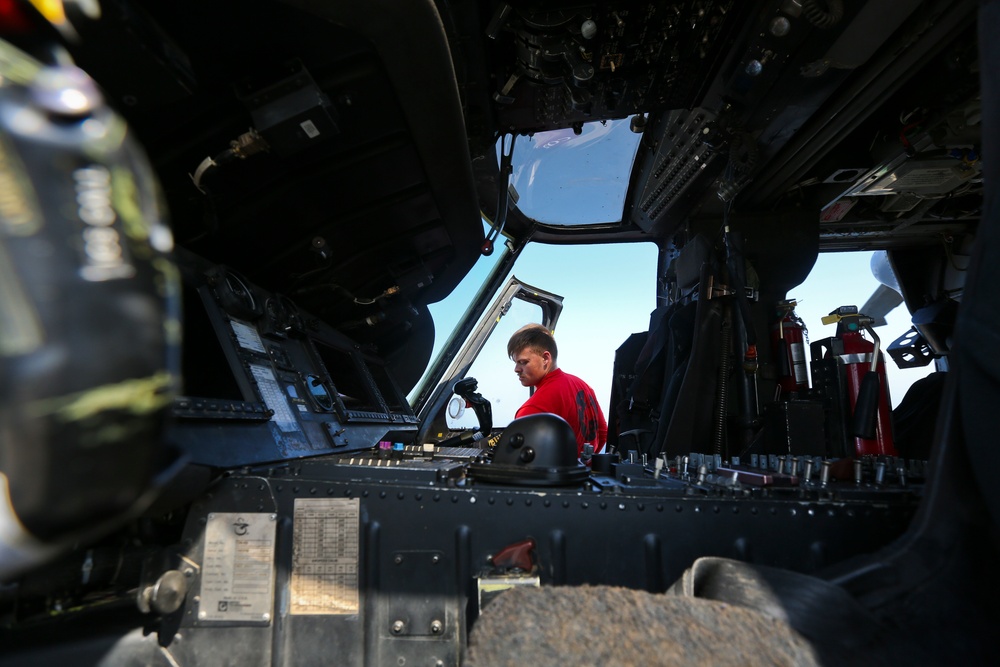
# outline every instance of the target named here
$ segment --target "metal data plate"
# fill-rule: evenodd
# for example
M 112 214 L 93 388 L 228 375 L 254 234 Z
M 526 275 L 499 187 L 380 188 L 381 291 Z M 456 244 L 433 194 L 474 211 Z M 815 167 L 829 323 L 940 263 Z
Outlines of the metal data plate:
M 294 506 L 293 552 L 290 614 L 324 614 L 353 615 L 359 612 L 359 529 L 360 501 L 356 498 L 328 498 L 314 499 L 296 498 Z
M 198 622 L 214 621 L 237 622 L 268 622 L 271 618 L 275 575 L 274 564 L 276 537 L 276 515 L 264 513 L 210 513 L 207 519 Z

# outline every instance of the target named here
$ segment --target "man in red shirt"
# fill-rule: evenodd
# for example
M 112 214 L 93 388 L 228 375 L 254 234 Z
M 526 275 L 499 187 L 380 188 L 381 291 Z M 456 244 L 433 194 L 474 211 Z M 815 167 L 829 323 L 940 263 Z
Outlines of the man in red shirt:
M 571 426 L 576 436 L 578 447 L 578 455 L 582 455 L 585 442 L 592 444 L 596 454 L 604 447 L 607 437 L 607 424 L 592 388 L 578 377 L 566 373 L 557 367 L 557 347 L 554 339 L 548 330 L 537 324 L 529 324 L 515 332 L 509 340 L 507 349 L 509 356 L 515 363 L 515 371 L 522 385 L 535 388 L 534 394 L 517 410 L 515 418 L 538 413 L 553 413 L 565 419 Z

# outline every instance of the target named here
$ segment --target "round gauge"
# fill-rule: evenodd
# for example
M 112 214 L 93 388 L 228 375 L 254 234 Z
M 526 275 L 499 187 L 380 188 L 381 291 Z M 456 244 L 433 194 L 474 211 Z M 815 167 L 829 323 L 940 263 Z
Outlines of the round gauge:
M 285 324 L 287 330 L 297 330 L 301 331 L 303 328 L 301 315 L 298 306 L 290 299 L 283 295 L 278 295 L 277 298 L 285 315 Z
M 317 375 L 310 374 L 306 376 L 306 384 L 311 396 L 316 404 L 321 410 L 328 411 L 332 411 L 334 407 L 334 399 L 332 393 L 324 381 Z
M 252 310 L 256 310 L 256 301 L 252 290 L 242 278 L 233 272 L 230 271 L 226 273 L 225 282 L 228 289 L 243 305 Z
M 271 326 L 271 330 L 277 333 L 285 334 L 289 328 L 288 321 L 288 317 L 283 305 L 277 297 L 270 297 L 265 300 L 264 311 Z
M 266 299 L 264 309 L 272 332 L 284 336 L 295 330 L 299 331 L 303 329 L 301 317 L 297 305 L 285 296 L 275 295 Z
M 224 272 L 223 277 L 218 286 L 218 292 L 220 303 L 227 312 L 235 316 L 246 319 L 255 319 L 260 316 L 262 309 L 256 297 L 253 289 L 245 279 L 233 270 L 228 269 Z
M 466 408 L 466 400 L 458 396 L 453 396 L 448 404 L 448 416 L 453 419 L 459 419 L 464 415 Z

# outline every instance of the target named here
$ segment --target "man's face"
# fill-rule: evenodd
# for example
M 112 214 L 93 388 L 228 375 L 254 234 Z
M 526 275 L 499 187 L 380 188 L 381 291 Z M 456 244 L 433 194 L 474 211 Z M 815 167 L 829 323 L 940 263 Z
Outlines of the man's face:
M 552 358 L 550 352 L 546 351 L 539 352 L 530 348 L 525 348 L 515 354 L 513 358 L 515 365 L 515 371 L 522 385 L 528 387 L 537 385 L 552 368 Z

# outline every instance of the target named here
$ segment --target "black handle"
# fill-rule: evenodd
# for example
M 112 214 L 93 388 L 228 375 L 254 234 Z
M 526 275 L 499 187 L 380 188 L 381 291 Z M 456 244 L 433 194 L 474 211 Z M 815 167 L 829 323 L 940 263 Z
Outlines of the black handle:
M 484 437 L 488 437 L 492 428 L 492 410 L 490 402 L 479 393 L 475 393 L 478 386 L 476 378 L 466 377 L 456 383 L 454 389 L 454 393 L 465 400 L 473 409 L 477 417 L 479 424 L 479 431 Z
M 879 402 L 880 377 L 876 371 L 868 371 L 862 380 L 855 406 L 853 426 L 853 435 L 867 439 L 873 439 L 876 434 L 876 418 Z

